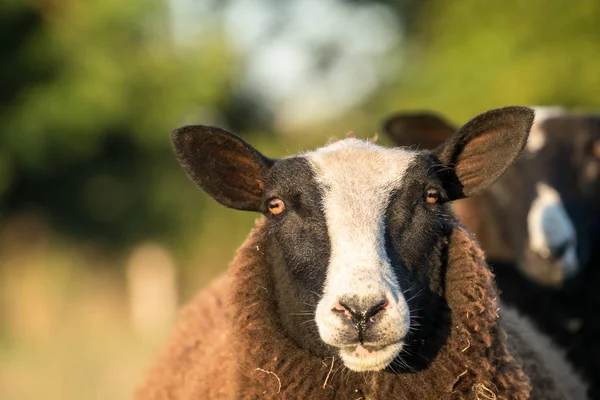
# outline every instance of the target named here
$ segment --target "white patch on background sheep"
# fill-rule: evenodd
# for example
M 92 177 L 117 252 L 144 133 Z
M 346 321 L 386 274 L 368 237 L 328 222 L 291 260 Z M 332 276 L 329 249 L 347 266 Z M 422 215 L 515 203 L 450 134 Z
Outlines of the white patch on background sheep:
M 341 296 L 355 296 L 365 299 L 379 300 L 386 294 L 392 303 L 376 326 L 382 332 L 386 332 L 384 339 L 401 340 L 408 331 L 410 323 L 409 309 L 390 264 L 385 248 L 385 212 L 392 190 L 401 186 L 402 179 L 417 154 L 402 148 L 385 148 L 355 139 L 345 139 L 305 155 L 315 169 L 317 181 L 324 190 L 324 211 L 331 243 L 331 256 L 323 296 L 317 307 L 316 320 L 321 338 L 327 343 L 335 346 L 341 333 L 348 327 L 332 310 L 332 305 Z M 384 354 L 386 349 L 370 357 L 353 357 L 350 350 L 340 352 L 347 367 L 356 370 L 377 370 L 385 368 L 403 347 L 396 344 L 392 354 Z
M 543 257 L 548 257 L 552 252 L 552 250 L 560 247 L 567 243 L 566 250 L 560 259 L 561 264 L 564 269 L 563 276 L 568 277 L 576 273 L 578 269 L 578 261 L 576 251 L 576 233 L 574 226 L 565 209 L 559 194 L 555 189 L 548 185 L 541 182 L 537 184 L 537 195 L 532 204 L 527 219 L 529 234 L 529 241 L 530 249 Z
M 550 107 L 541 107 L 534 107 L 535 117 L 528 139 L 526 146 L 526 150 L 531 153 L 535 153 L 545 146 L 546 140 L 545 132 L 542 128 L 542 123 L 547 119 L 559 116 L 565 113 L 564 109 L 558 106 Z

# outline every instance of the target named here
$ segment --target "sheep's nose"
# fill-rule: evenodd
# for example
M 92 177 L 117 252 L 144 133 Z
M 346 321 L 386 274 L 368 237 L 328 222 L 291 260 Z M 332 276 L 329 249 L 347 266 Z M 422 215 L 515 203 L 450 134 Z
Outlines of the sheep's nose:
M 564 255 L 571 244 L 572 243 L 568 240 L 562 242 L 552 246 L 544 248 L 539 252 L 542 257 L 543 258 L 551 261 L 555 261 L 561 259 Z
M 367 299 L 362 299 L 355 297 L 344 297 L 344 296 L 337 299 L 332 309 L 333 313 L 339 313 L 352 322 L 358 331 L 360 341 L 362 344 L 363 339 L 363 335 L 369 324 L 373 322 L 373 318 L 391 305 L 387 297 L 383 296 L 374 297 Z

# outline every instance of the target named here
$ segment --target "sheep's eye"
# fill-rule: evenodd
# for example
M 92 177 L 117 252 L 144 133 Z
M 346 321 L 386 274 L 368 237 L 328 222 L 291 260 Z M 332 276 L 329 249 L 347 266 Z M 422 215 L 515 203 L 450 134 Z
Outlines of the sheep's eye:
M 438 202 L 440 198 L 440 193 L 438 190 L 434 189 L 427 189 L 425 193 L 425 201 L 428 203 L 433 204 Z
M 268 205 L 269 212 L 274 215 L 278 215 L 282 213 L 285 209 L 285 205 L 283 201 L 281 199 L 277 198 L 272 198 L 274 199 L 269 200 Z

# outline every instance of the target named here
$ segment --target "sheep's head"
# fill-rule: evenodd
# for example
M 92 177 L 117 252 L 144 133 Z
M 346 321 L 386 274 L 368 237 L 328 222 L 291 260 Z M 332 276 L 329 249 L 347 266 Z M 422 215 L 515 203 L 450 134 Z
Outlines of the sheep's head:
M 591 256 L 597 240 L 600 222 L 592 216 L 599 214 L 600 207 L 597 200 L 600 196 L 600 116 L 596 115 L 570 113 L 558 107 L 536 107 L 536 117 L 523 155 L 500 181 L 478 201 L 494 200 L 491 205 L 493 229 L 499 231 L 496 241 L 482 244 L 490 247 L 489 258 L 495 261 L 503 261 L 513 257 L 518 269 L 535 283 L 544 286 L 560 287 L 569 281 L 576 282 L 587 265 L 592 261 Z M 405 112 L 388 117 L 383 128 L 398 146 L 417 146 L 427 149 L 434 149 L 453 135 L 457 128 L 435 113 L 429 112 Z M 456 209 L 468 219 L 473 214 L 472 203 L 465 203 Z M 494 251 L 498 246 L 503 250 Z
M 525 144 L 533 117 L 531 109 L 511 107 L 487 112 L 470 121 L 445 143 L 434 151 L 414 151 L 407 148 L 387 148 L 355 139 L 345 139 L 314 151 L 276 160 L 265 157 L 237 136 L 218 128 L 199 126 L 184 127 L 174 132 L 173 137 L 178 158 L 191 178 L 219 203 L 231 208 L 261 212 L 266 216 L 269 243 L 266 250 L 271 260 L 278 313 L 286 333 L 301 346 L 319 354 L 337 353 L 349 369 L 356 371 L 375 371 L 384 369 L 397 358 L 412 336 L 422 329 L 413 323 L 415 314 L 430 304 L 426 298 L 443 297 L 442 247 L 449 228 L 446 202 L 479 192 L 496 180 L 517 157 Z M 424 320 L 436 319 L 424 311 Z

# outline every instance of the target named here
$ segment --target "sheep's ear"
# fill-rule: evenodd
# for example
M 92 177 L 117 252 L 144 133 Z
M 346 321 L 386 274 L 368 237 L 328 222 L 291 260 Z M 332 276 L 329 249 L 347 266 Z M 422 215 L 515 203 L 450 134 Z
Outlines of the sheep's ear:
M 448 122 L 440 116 L 430 112 L 413 112 L 411 113 L 399 113 L 388 118 L 383 124 L 383 129 L 396 145 L 401 146 L 416 146 L 420 149 L 427 149 L 432 150 L 439 146 L 451 137 L 457 128 Z
M 477 194 L 491 185 L 513 164 L 525 146 L 534 118 L 534 110 L 524 107 L 506 107 L 489 111 L 478 116 L 468 122 L 461 128 L 448 140 L 432 152 L 449 169 L 442 170 L 441 174 L 448 193 L 452 200 Z
M 274 162 L 265 157 L 238 136 L 220 128 L 199 125 L 183 127 L 172 132 L 172 139 L 178 160 L 192 180 L 218 202 L 228 207 L 241 210 L 259 211 L 263 194 L 265 175 Z

